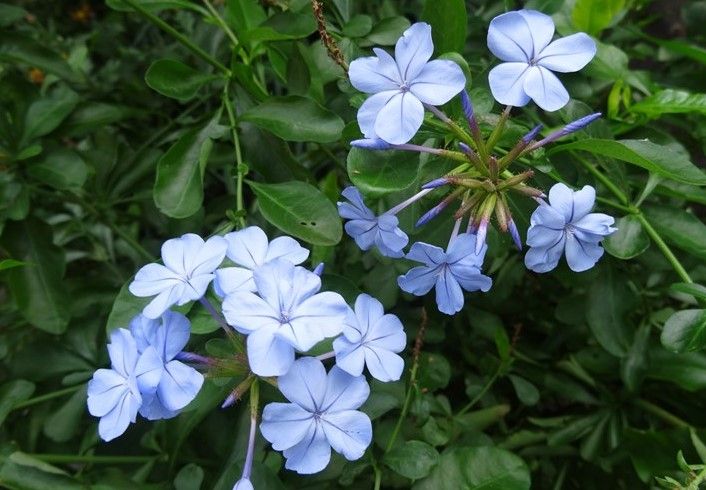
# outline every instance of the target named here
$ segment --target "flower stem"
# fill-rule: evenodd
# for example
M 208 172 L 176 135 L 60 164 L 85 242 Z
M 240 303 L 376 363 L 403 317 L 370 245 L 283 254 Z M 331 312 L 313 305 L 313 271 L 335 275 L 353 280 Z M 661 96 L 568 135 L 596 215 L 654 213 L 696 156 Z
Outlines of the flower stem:
M 206 6 L 206 7 L 219 25 L 230 39 L 233 44 L 233 50 L 237 49 L 239 46 L 239 42 L 237 38 L 233 32 L 218 12 L 208 0 L 203 0 L 203 2 Z
M 199 301 L 209 313 L 224 330 L 229 337 L 235 335 L 232 329 L 228 324 L 224 317 L 218 312 L 210 301 L 204 296 L 199 300 Z
M 604 175 L 592 164 L 582 157 L 578 156 L 575 152 L 572 152 L 572 156 L 578 161 L 598 180 L 617 197 L 620 202 L 624 205 L 629 205 L 629 199 L 613 182 Z
M 472 147 L 476 146 L 474 139 L 462 128 L 435 106 L 425 104 L 425 108 L 433 114 L 439 119 L 455 134 L 464 142 L 468 144 Z M 481 158 L 483 158 L 483 154 L 484 148 L 476 148 L 481 154 Z
M 238 220 L 241 228 L 245 228 L 246 224 L 245 217 L 242 215 L 244 207 L 243 200 L 243 181 L 245 170 L 245 166 L 243 162 L 235 115 L 235 111 L 229 93 L 229 84 L 226 83 L 223 94 L 223 101 L 228 115 L 230 128 L 234 146 L 236 165 L 237 178 L 236 191 L 236 212 L 238 215 Z
M 258 381 L 256 378 L 250 387 L 250 418 L 251 422 L 246 455 L 242 476 L 245 479 L 249 479 L 251 473 L 254 454 L 255 440 L 257 432 L 257 425 L 259 401 L 259 386 Z
M 496 370 L 486 383 L 478 394 L 465 406 L 458 412 L 457 416 L 463 415 L 473 407 L 486 393 L 492 386 L 497 379 L 500 373 L 504 366 L 503 362 L 500 362 Z
M 27 456 L 49 463 L 91 463 L 114 464 L 127 464 L 144 463 L 158 460 L 164 458 L 166 455 L 148 456 L 117 456 L 83 455 L 57 454 L 27 454 Z
M 59 390 L 35 397 L 16 404 L 12 408 L 12 410 L 15 410 L 24 408 L 50 400 L 74 393 L 85 386 L 84 384 L 78 385 Z
M 506 123 L 509 117 L 512 106 L 507 105 L 500 117 L 499 122 L 493 130 L 486 143 L 485 147 L 485 151 L 486 155 L 491 153 L 493 150 L 495 145 L 502 134 Z
M 317 356 L 315 358 L 321 361 L 329 359 L 335 357 L 335 351 L 331 351 Z
M 691 429 L 692 427 L 689 423 L 676 416 L 664 409 L 644 399 L 639 398 L 634 401 L 635 405 L 656 416 L 668 423 L 680 429 Z
M 685 283 L 693 283 L 693 280 L 677 258 L 673 253 L 670 248 L 664 241 L 657 231 L 656 231 L 641 212 L 635 215 L 645 230 L 662 252 L 665 257 L 670 263 L 675 271 Z
M 167 23 L 134 0 L 125 0 L 123 1 L 156 26 L 171 36 L 193 53 L 204 61 L 220 71 L 229 78 L 232 74 L 231 71 L 225 66 L 192 42 L 192 41 L 172 27 Z

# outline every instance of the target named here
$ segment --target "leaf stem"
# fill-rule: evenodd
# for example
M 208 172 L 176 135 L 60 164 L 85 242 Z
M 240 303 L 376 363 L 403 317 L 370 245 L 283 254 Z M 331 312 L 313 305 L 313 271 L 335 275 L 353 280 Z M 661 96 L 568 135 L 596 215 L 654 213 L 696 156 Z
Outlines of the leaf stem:
M 604 175 L 592 164 L 582 157 L 578 156 L 575 152 L 571 152 L 572 156 L 578 161 L 598 180 L 617 197 L 622 204 L 627 206 L 629 205 L 629 201 L 626 195 L 612 182 Z
M 125 464 L 142 463 L 156 461 L 165 457 L 164 455 L 150 456 L 110 456 L 55 454 L 27 454 L 27 456 L 49 463 L 92 463 L 115 464 Z
M 233 49 L 237 49 L 240 43 L 237 38 L 233 32 L 218 12 L 212 5 L 209 0 L 202 0 L 208 10 L 215 19 L 216 21 L 230 39 L 233 44 Z
M 665 257 L 670 263 L 683 282 L 689 283 L 693 283 L 693 281 L 686 270 L 659 234 L 641 212 L 635 215 L 645 230 L 662 252 Z
M 192 41 L 172 27 L 163 20 L 145 8 L 134 0 L 124 0 L 128 5 L 156 26 L 171 36 L 198 57 L 218 70 L 230 78 L 232 74 L 229 69 L 192 42 Z
M 35 397 L 16 404 L 12 408 L 12 410 L 15 410 L 24 408 L 50 400 L 74 393 L 85 386 L 84 384 L 78 385 L 59 390 Z
M 691 429 L 692 427 L 689 423 L 658 406 L 648 401 L 641 398 L 634 400 L 635 405 L 656 416 L 668 423 L 678 428 Z
M 499 376 L 505 364 L 501 361 L 498 366 L 496 370 L 486 383 L 478 394 L 465 406 L 458 412 L 457 416 L 463 415 L 473 407 L 487 392 L 492 386 Z
M 244 209 L 243 196 L 243 181 L 245 170 L 245 166 L 242 159 L 242 155 L 238 133 L 234 107 L 230 98 L 229 89 L 229 84 L 226 83 L 223 94 L 223 100 L 228 116 L 234 148 L 235 154 L 237 178 L 236 189 L 236 210 L 240 226 L 243 229 L 246 225 L 245 217 L 241 215 Z

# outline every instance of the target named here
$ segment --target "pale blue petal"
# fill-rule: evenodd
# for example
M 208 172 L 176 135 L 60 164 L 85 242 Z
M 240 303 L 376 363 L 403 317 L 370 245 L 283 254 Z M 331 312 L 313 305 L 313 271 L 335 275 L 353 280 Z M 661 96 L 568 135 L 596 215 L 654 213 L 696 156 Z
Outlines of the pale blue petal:
M 534 247 L 530 248 L 525 256 L 525 264 L 528 269 L 540 273 L 544 273 L 556 268 L 563 252 L 566 239 L 563 233 L 554 245 L 547 247 Z
M 143 402 L 139 410 L 140 415 L 148 420 L 159 420 L 172 418 L 179 414 L 179 410 L 169 410 L 162 404 L 157 394 L 143 396 Z
M 138 409 L 141 403 L 141 399 L 135 396 L 128 390 L 126 390 L 111 411 L 100 419 L 98 429 L 100 437 L 107 442 L 123 434 L 131 422 L 135 421 Z
M 552 186 L 549 192 L 548 198 L 550 204 L 553 209 L 563 216 L 565 223 L 571 223 L 574 210 L 574 191 L 563 183 L 557 183 Z M 543 223 L 546 227 L 548 225 Z
M 285 468 L 291 470 L 295 471 L 300 474 L 312 474 L 322 471 L 328 464 L 330 460 L 331 449 L 323 431 L 318 424 L 312 424 L 307 434 L 300 443 L 282 452 L 286 459 Z
M 530 67 L 527 63 L 521 62 L 510 62 L 503 63 L 493 68 L 488 75 L 488 81 L 493 97 L 501 104 L 519 107 L 525 106 L 530 100 L 530 96 L 525 93 L 525 80 Z
M 437 305 L 440 311 L 449 315 L 453 315 L 462 309 L 464 302 L 463 292 L 457 281 L 448 269 L 444 269 L 437 277 L 435 288 Z
M 240 230 L 226 234 L 224 238 L 228 243 L 226 256 L 237 265 L 253 270 L 264 263 L 267 251 L 268 243 L 268 238 L 262 229 L 256 226 L 251 226 Z
M 612 226 L 615 221 L 613 217 L 602 213 L 590 213 L 571 224 L 578 239 L 582 239 L 584 233 L 600 237 L 598 240 L 613 233 L 617 229 Z M 593 241 L 595 238 L 586 236 L 586 239 Z
M 333 341 L 333 349 L 335 353 L 336 365 L 346 372 L 354 376 L 360 376 L 363 372 L 365 361 L 365 352 L 360 342 L 350 342 L 346 337 L 342 336 L 337 338 Z
M 522 9 L 517 12 L 524 18 L 532 40 L 532 58 L 536 59 L 540 53 L 544 50 L 551 41 L 555 31 L 554 23 L 551 17 L 543 13 L 533 10 Z
M 425 266 L 420 266 L 413 268 L 405 274 L 398 277 L 398 285 L 402 290 L 417 296 L 421 296 L 429 292 L 434 287 L 441 266 L 435 266 L 431 267 Z
M 196 254 L 198 250 L 203 244 L 203 239 L 197 235 L 193 234 L 184 234 L 182 237 L 166 240 L 161 247 L 161 257 L 163 262 L 166 267 L 177 274 L 181 277 L 186 278 L 188 274 L 190 262 L 190 257 Z
M 135 369 L 135 375 L 139 391 L 142 395 L 146 395 L 152 394 L 156 391 L 161 379 L 164 369 L 164 362 L 160 357 L 156 349 L 152 346 L 148 346 L 140 356 Z
M 226 297 L 223 302 L 222 307 L 223 314 L 228 324 L 232 326 L 241 333 L 248 334 L 261 328 L 278 327 L 280 324 L 280 312 L 274 311 L 268 303 L 256 294 L 248 292 L 236 292 Z
M 130 390 L 126 383 L 125 378 L 115 371 L 111 369 L 98 369 L 94 374 L 87 387 L 87 402 L 89 413 L 94 416 L 101 417 L 110 412 L 122 398 L 125 392 Z
M 308 298 L 291 310 L 290 323 L 294 329 L 303 333 L 307 331 L 308 341 L 304 339 L 298 343 L 292 343 L 298 350 L 305 351 L 324 338 L 338 335 L 341 331 L 349 308 L 340 294 L 333 292 L 323 292 Z M 314 344 L 310 344 L 314 337 L 318 337 Z
M 237 481 L 232 490 L 254 490 L 253 484 L 252 483 L 249 479 L 245 478 L 241 478 L 241 479 Z
M 401 322 L 397 316 L 390 314 L 386 314 L 375 322 L 369 332 L 365 339 L 365 344 L 372 347 L 385 349 L 394 352 L 400 352 L 405 348 L 407 339 Z
M 431 33 L 431 27 L 428 23 L 418 22 L 408 28 L 397 42 L 395 48 L 395 59 L 403 81 L 409 82 L 416 78 L 433 54 L 433 45 Z
M 591 186 L 586 185 L 581 190 L 573 192 L 573 209 L 571 218 L 569 222 L 574 223 L 590 213 L 594 205 L 596 194 L 595 189 Z
M 404 255 L 401 252 L 408 242 L 408 236 L 398 227 L 399 221 L 396 216 L 389 214 L 382 214 L 378 219 L 378 227 L 379 231 L 375 241 L 379 249 L 392 252 L 397 257 Z
M 147 297 L 156 295 L 163 291 L 173 288 L 174 286 L 182 284 L 183 280 L 178 274 L 161 264 L 152 263 L 144 266 L 137 272 L 133 281 L 129 286 L 129 291 L 134 295 L 140 297 Z
M 396 62 L 388 53 L 381 49 L 375 49 L 376 56 L 359 58 L 351 62 L 349 66 L 349 78 L 351 83 L 356 89 L 366 93 L 372 94 L 389 90 L 398 90 L 402 83 L 400 77 Z
M 248 291 L 255 292 L 256 288 L 252 271 L 248 269 L 240 267 L 227 267 L 216 270 L 215 275 L 214 288 L 217 294 L 222 297 L 238 292 Z
M 314 296 L 321 288 L 321 280 L 320 276 L 305 268 L 288 263 L 286 269 L 293 268 L 291 275 L 283 273 L 283 276 L 292 277 L 289 284 L 291 291 L 287 297 L 288 301 L 283 301 L 281 304 L 288 307 L 291 313 L 297 309 L 297 305 Z M 277 269 L 282 272 L 282 266 Z M 275 259 L 278 261 L 283 259 Z
M 407 259 L 423 263 L 430 266 L 433 265 L 437 265 L 446 262 L 446 253 L 439 247 L 422 242 L 416 242 L 411 247 L 409 252 L 406 256 Z
M 266 262 L 280 258 L 288 261 L 296 265 L 300 264 L 306 260 L 309 256 L 309 250 L 301 246 L 297 241 L 290 237 L 286 236 L 274 238 L 269 244 L 265 260 Z
M 143 310 L 143 315 L 151 319 L 157 319 L 172 306 L 178 303 L 184 296 L 185 284 L 180 282 L 180 283 L 158 294 Z
M 414 136 L 421 126 L 424 118 L 424 108 L 420 100 L 410 92 L 403 92 L 395 95 L 385 104 L 379 112 L 375 120 L 374 129 L 375 134 L 380 138 L 391 144 L 403 144 L 408 142 Z
M 190 278 L 183 289 L 183 293 L 179 299 L 178 304 L 182 305 L 192 301 L 198 300 L 204 296 L 208 286 L 215 277 L 216 276 L 212 273 L 195 275 Z
M 278 387 L 284 396 L 290 401 L 298 405 L 309 412 L 317 412 L 322 406 L 326 393 L 328 380 L 326 371 L 322 362 L 312 357 L 303 357 L 294 362 L 286 374 L 278 378 Z
M 435 60 L 427 63 L 416 78 L 412 81 L 409 89 L 421 102 L 436 106 L 445 104 L 464 89 L 466 82 L 465 76 L 457 63 L 449 60 Z
M 314 424 L 314 419 L 313 414 L 308 412 L 296 404 L 290 403 L 269 403 L 264 407 L 260 429 L 264 438 L 271 443 L 274 449 L 280 451 L 288 449 L 301 442 Z
M 367 343 L 365 349 L 365 362 L 372 377 L 382 382 L 399 381 L 404 368 L 404 361 L 399 355 L 383 348 L 376 348 L 373 344 Z
M 169 410 L 180 410 L 186 406 L 195 398 L 202 386 L 204 379 L 203 375 L 191 367 L 179 361 L 174 360 L 166 364 L 157 391 L 161 403 Z
M 546 47 L 540 54 L 537 61 L 539 65 L 553 71 L 562 72 L 575 72 L 581 69 L 589 63 L 596 53 L 596 44 L 586 33 L 578 33 L 563 38 L 557 39 Z
M 320 412 L 333 413 L 345 410 L 354 410 L 360 407 L 368 398 L 370 390 L 364 376 L 352 376 L 338 367 L 334 366 L 328 374 L 327 389 Z
M 146 348 L 155 343 L 153 338 L 162 322 L 162 319 L 150 319 L 141 314 L 137 314 L 129 323 L 129 329 L 136 343 L 138 352 L 143 352 Z
M 360 411 L 352 410 L 348 410 L 335 413 L 328 413 L 321 417 L 321 425 L 328 441 L 333 449 L 344 456 L 347 460 L 352 461 L 361 458 L 372 441 L 372 425 L 368 416 Z
M 530 219 L 531 226 L 542 226 L 560 231 L 564 229 L 567 223 L 563 213 L 563 208 L 555 208 L 543 202 L 535 210 L 531 216 Z
M 547 247 L 556 243 L 564 234 L 564 230 L 557 230 L 540 225 L 532 225 L 528 231 L 526 244 L 531 247 Z
M 364 337 L 369 332 L 371 327 L 375 325 L 384 315 L 384 308 L 380 301 L 367 294 L 360 294 L 356 299 L 354 307 L 354 311 L 355 315 L 351 318 L 352 322 L 350 323 L 355 325 Z
M 294 349 L 286 340 L 282 339 L 276 335 L 277 328 L 266 327 L 256 330 L 247 337 L 247 347 L 248 359 L 251 370 L 256 374 L 260 376 L 280 376 L 286 374 L 294 361 Z
M 487 292 L 492 287 L 492 279 L 480 272 L 479 268 L 472 263 L 460 262 L 452 266 L 451 270 L 454 277 L 461 287 L 468 292 L 479 291 Z
M 475 252 L 477 236 L 473 234 L 463 233 L 458 235 L 450 244 L 447 251 L 447 259 L 448 263 L 454 263 L 461 260 L 470 261 L 479 267 L 482 265 L 487 248 L 485 243 L 477 256 Z
M 517 62 L 530 62 L 550 41 L 554 32 L 554 24 L 550 17 L 535 11 L 522 10 L 510 12 L 497 16 L 491 21 L 488 32 L 487 41 L 490 51 L 497 57 L 504 61 Z
M 189 277 L 204 275 L 210 275 L 217 269 L 224 260 L 228 246 L 228 242 L 221 236 L 214 236 L 207 239 L 203 245 L 198 250 L 195 256 L 190 258 L 190 264 Z
M 355 219 L 347 222 L 344 227 L 348 235 L 355 240 L 357 246 L 362 250 L 368 250 L 373 246 L 378 235 L 377 219 L 373 218 L 374 219 L 364 220 Z
M 595 265 L 598 260 L 602 257 L 604 250 L 600 245 L 584 242 L 577 240 L 575 236 L 569 235 L 566 240 L 565 250 L 566 254 L 566 259 L 570 269 L 576 272 L 582 272 L 591 268 Z
M 357 120 L 361 131 L 366 138 L 373 139 L 379 138 L 375 128 L 376 122 L 380 113 L 392 98 L 401 93 L 399 89 L 396 90 L 380 92 L 371 96 L 363 102 L 357 113 Z
M 136 343 L 130 331 L 123 328 L 119 328 L 110 333 L 110 342 L 107 346 L 112 368 L 123 377 L 127 378 L 134 374 L 134 370 L 139 356 Z
M 528 70 L 523 83 L 525 93 L 534 100 L 538 106 L 547 111 L 555 111 L 560 109 L 566 105 L 570 99 L 569 95 L 562 83 L 552 72 L 545 68 L 540 66 L 534 66 Z
M 375 218 L 375 214 L 365 205 L 362 195 L 356 187 L 352 186 L 348 186 L 341 192 L 342 196 L 349 200 L 351 203 L 338 203 L 340 216 L 345 219 L 371 219 Z

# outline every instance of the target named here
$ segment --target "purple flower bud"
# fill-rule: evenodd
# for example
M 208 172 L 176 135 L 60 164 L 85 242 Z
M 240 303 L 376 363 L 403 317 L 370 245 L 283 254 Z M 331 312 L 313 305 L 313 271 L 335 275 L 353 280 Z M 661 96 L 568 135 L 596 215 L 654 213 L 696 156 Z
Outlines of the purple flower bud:
M 474 153 L 472 149 L 466 144 L 462 142 L 459 142 L 458 145 L 462 152 L 466 154 L 470 154 Z
M 314 268 L 313 273 L 319 276 L 319 277 L 322 276 L 322 275 L 324 271 L 325 265 L 322 261 L 321 263 L 317 265 L 315 269 Z
M 214 364 L 211 358 L 194 353 L 190 352 L 185 352 L 183 351 L 178 353 L 175 357 L 177 360 L 186 362 L 197 363 L 208 365 Z
M 444 186 L 449 184 L 450 183 L 450 179 L 446 177 L 442 177 L 444 178 L 439 178 L 431 181 L 421 186 L 422 189 L 432 189 Z
M 518 250 L 522 251 L 522 242 L 520 237 L 519 232 L 514 222 L 511 217 L 508 221 L 508 229 L 511 236 Z
M 235 403 L 238 399 L 238 397 L 235 391 L 229 394 L 224 401 L 221 406 L 221 408 L 227 408 L 235 404 Z
M 386 150 L 392 148 L 392 145 L 381 139 L 360 139 L 351 141 L 350 146 L 358 148 L 372 150 Z
M 436 217 L 448 206 L 449 202 L 445 199 L 428 211 L 416 222 L 415 227 L 419 227 L 427 223 Z
M 528 145 L 538 134 L 542 129 L 544 125 L 540 124 L 535 127 L 522 138 L 522 142 L 524 145 Z
M 461 98 L 461 102 L 464 114 L 467 120 L 475 119 L 474 116 L 474 109 L 472 103 L 468 94 L 464 89 L 460 94 Z
M 602 113 L 599 112 L 585 116 L 574 121 L 566 125 L 561 132 L 565 135 L 569 134 L 584 128 L 591 123 L 602 116 Z

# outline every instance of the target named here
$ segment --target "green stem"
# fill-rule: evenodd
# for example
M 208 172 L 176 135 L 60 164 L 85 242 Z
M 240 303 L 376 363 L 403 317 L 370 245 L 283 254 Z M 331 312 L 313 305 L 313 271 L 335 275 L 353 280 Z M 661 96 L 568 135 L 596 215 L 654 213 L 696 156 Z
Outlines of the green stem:
M 490 154 L 493 150 L 495 145 L 502 134 L 507 121 L 509 117 L 512 106 L 507 105 L 500 117 L 499 122 L 493 130 L 486 143 L 485 148 L 485 153 Z
M 689 483 L 688 487 L 686 487 L 686 490 L 698 490 L 701 483 L 705 481 L 706 481 L 706 467 L 699 472 L 693 480 Z
M 31 457 L 49 463 L 93 463 L 116 464 L 125 464 L 144 463 L 158 460 L 165 457 L 161 455 L 155 456 L 107 456 L 85 455 L 53 454 L 27 454 Z
M 16 404 L 12 408 L 12 410 L 16 410 L 37 404 L 73 393 L 86 386 L 82 384 L 67 388 L 42 395 L 32 398 Z
M 491 377 L 486 383 L 478 394 L 465 406 L 461 409 L 457 415 L 459 416 L 464 414 L 472 408 L 486 393 L 494 383 L 497 379 L 501 372 L 503 368 L 504 364 L 500 362 L 499 366 Z
M 659 234 L 646 219 L 643 214 L 640 213 L 635 215 L 642 225 L 645 230 L 662 252 L 665 257 L 670 263 L 676 272 L 685 283 L 693 283 L 693 281 L 683 266 Z
M 232 74 L 230 70 L 187 38 L 160 18 L 152 13 L 134 0 L 124 0 L 127 4 L 156 26 L 171 36 L 193 53 L 204 61 L 225 74 L 228 78 Z
M 380 469 L 377 465 L 374 465 L 373 469 L 374 469 L 375 478 L 374 485 L 374 490 L 380 490 L 381 486 L 382 475 L 382 471 Z
M 240 214 L 244 210 L 243 195 L 243 182 L 245 167 L 242 159 L 242 155 L 239 138 L 237 130 L 237 125 L 234 108 L 230 99 L 229 90 L 229 84 L 226 83 L 223 94 L 223 100 L 228 116 L 233 142 L 235 154 L 237 178 L 236 189 L 236 212 Z M 242 229 L 246 226 L 245 216 L 239 216 L 239 223 Z
M 597 195 L 596 200 L 601 203 L 622 211 L 628 214 L 637 214 L 638 210 L 634 208 L 620 204 L 612 200 L 598 196 Z
M 203 2 L 206 6 L 206 7 L 219 25 L 230 39 L 233 44 L 233 48 L 236 49 L 239 47 L 239 42 L 237 38 L 233 32 L 218 12 L 212 5 L 208 0 L 203 0 Z
M 664 409 L 644 399 L 638 398 L 633 403 L 648 412 L 660 418 L 666 422 L 678 428 L 690 429 L 693 427 L 688 423 Z
M 618 198 L 623 205 L 629 205 L 629 200 L 625 194 L 593 165 L 583 158 L 579 156 L 574 152 L 572 152 L 572 156 L 577 160 L 598 180 Z
M 391 450 L 398 435 L 409 408 L 416 385 L 416 376 L 418 368 L 418 356 L 414 361 L 410 374 L 410 379 L 402 410 L 393 431 L 384 451 L 383 456 Z

